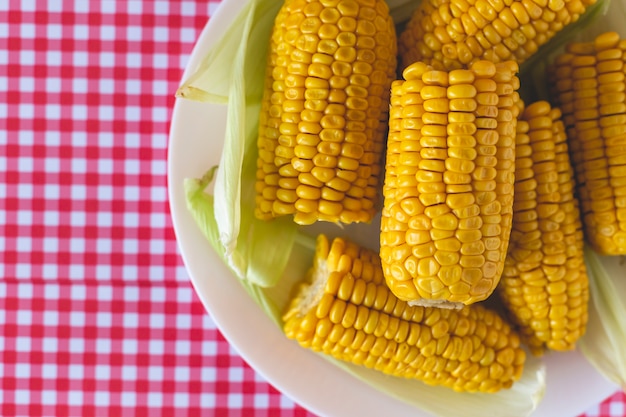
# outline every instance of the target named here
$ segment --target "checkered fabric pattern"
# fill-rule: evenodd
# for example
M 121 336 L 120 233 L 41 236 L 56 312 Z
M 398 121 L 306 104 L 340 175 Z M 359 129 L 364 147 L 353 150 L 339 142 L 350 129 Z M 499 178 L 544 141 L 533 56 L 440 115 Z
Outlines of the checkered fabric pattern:
M 207 415 L 303 416 L 312 415 L 273 388 L 244 363 L 223 338 L 193 292 L 178 252 L 167 203 L 166 164 L 169 122 L 176 89 L 193 44 L 220 1 L 194 0 L 161 1 L 1 0 L 0 11 L 0 416 L 162 416 Z M 618 393 L 587 412 L 586 417 L 624 417 L 625 395 Z

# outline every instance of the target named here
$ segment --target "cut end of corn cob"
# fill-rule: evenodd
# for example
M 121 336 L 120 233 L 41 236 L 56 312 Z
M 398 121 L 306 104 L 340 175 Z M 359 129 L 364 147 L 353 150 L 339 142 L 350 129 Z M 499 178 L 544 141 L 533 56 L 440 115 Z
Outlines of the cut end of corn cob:
M 438 71 L 423 63 L 416 63 L 406 68 L 403 81 L 394 81 L 392 89 L 385 178 L 383 187 L 384 201 L 381 223 L 380 254 L 387 284 L 396 296 L 412 304 L 456 308 L 484 300 L 492 293 L 501 276 L 509 240 L 512 218 L 516 122 L 520 108 L 518 90 L 517 64 L 511 61 L 497 64 L 487 61 L 476 61 L 468 70 Z
M 399 38 L 399 48 L 403 68 L 417 61 L 429 63 L 433 68 L 450 70 L 467 67 L 477 60 L 485 59 L 494 62 L 513 60 L 521 64 L 565 26 L 576 21 L 595 0 L 511 0 L 507 1 L 495 0 L 423 0 Z
M 534 354 L 541 354 L 545 348 L 558 351 L 573 350 L 577 341 L 585 332 L 588 316 L 587 307 L 589 295 L 587 271 L 583 256 L 583 235 L 578 202 L 574 195 L 575 182 L 569 156 L 566 136 L 560 110 L 552 107 L 545 101 L 538 101 L 525 108 L 518 122 L 516 141 L 516 173 L 513 222 L 509 248 L 502 279 L 498 287 L 498 291 L 526 343 Z
M 608 32 L 598 36 L 593 42 L 568 44 L 565 53 L 558 57 L 549 70 L 553 100 L 561 108 L 570 146 L 572 161 L 576 175 L 578 195 L 580 199 L 585 237 L 595 251 L 605 255 L 615 255 L 626 254 L 626 83 L 625 78 L 626 40 L 622 40 L 617 32 Z
M 311 224 L 319 220 L 338 223 L 371 222 L 377 210 L 378 190 L 381 178 L 381 161 L 385 138 L 390 83 L 395 76 L 397 47 L 395 28 L 384 0 L 352 1 L 288 0 L 280 10 L 272 32 L 259 127 L 256 193 L 256 217 L 267 220 L 278 216 L 291 215 L 297 224 Z
M 481 306 L 471 306 L 456 310 L 411 306 L 394 296 L 385 285 L 378 254 L 338 237 L 330 243 L 325 235 L 319 235 L 314 262 L 306 282 L 301 285 L 284 316 L 284 330 L 288 338 L 297 340 L 300 345 L 332 356 L 337 359 L 372 368 L 394 376 L 418 379 L 428 384 L 446 386 L 457 391 L 480 392 L 495 392 L 509 387 L 521 377 L 526 355 L 520 344 L 520 338 L 498 314 Z

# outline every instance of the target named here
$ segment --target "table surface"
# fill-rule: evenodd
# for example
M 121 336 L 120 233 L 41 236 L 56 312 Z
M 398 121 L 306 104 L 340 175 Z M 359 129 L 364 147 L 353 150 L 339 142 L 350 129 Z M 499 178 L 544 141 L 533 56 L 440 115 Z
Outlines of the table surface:
M 220 1 L 193 0 L 161 1 L 4 0 L 0 2 L 0 224 L 0 300 L 0 416 L 209 415 L 216 411 L 229 415 L 307 416 L 312 414 L 276 390 L 243 361 L 222 336 L 194 293 L 178 251 L 168 207 L 166 168 L 169 123 L 174 102 L 174 94 L 197 36 L 218 6 Z M 584 417 L 626 416 L 626 396 L 618 392 L 588 410 Z

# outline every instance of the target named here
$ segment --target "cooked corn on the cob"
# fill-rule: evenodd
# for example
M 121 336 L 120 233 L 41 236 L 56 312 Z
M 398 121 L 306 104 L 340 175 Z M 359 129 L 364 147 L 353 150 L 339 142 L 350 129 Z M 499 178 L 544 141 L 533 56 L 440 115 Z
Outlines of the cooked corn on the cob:
M 560 351 L 573 349 L 577 340 L 584 334 L 587 321 L 587 306 L 589 294 L 586 266 L 583 257 L 583 237 L 578 202 L 574 195 L 575 182 L 568 152 L 567 139 L 560 111 L 544 100 L 527 106 L 518 121 L 516 143 L 516 173 L 513 223 L 508 254 L 498 290 L 514 321 L 519 327 L 523 339 L 535 354 L 539 354 L 546 348 Z
M 589 5 L 593 4 L 597 0 L 423 0 L 399 38 L 399 46 L 403 68 L 415 62 L 420 61 L 428 63 L 437 69 L 452 69 L 465 68 L 476 60 L 484 59 L 496 62 L 514 60 L 521 64 L 565 26 L 576 21 Z
M 357 1 L 353 0 L 286 0 L 277 16 L 271 37 L 265 88 L 259 125 L 256 212 L 257 218 L 266 219 L 291 214 L 297 224 L 311 224 L 318 220 L 347 223 L 371 221 L 375 213 L 381 174 L 381 163 L 388 112 L 389 85 L 395 77 L 397 45 L 394 24 L 384 0 Z
M 511 61 L 498 64 L 486 61 L 477 61 L 467 70 L 437 71 L 422 63 L 412 64 L 404 72 L 405 81 L 394 81 L 392 88 L 386 168 L 383 190 L 384 198 L 380 237 L 382 266 L 387 283 L 396 296 L 413 304 L 457 307 L 486 299 L 493 291 L 500 279 L 508 246 L 512 217 L 516 123 L 519 110 L 517 64 Z
M 326 236 L 320 235 L 317 240 L 316 252 L 313 266 L 309 272 L 308 281 L 302 284 L 284 316 L 284 328 L 286 335 L 305 347 L 331 355 L 338 359 L 376 369 L 395 376 L 420 379 L 428 384 L 446 386 L 458 391 L 472 391 L 493 392 L 510 387 L 521 375 L 526 356 L 520 345 L 520 338 L 498 314 L 479 305 L 469 306 L 459 310 L 441 309 L 433 307 L 410 306 L 393 295 L 385 284 L 378 254 L 338 237 L 330 243 Z
M 570 145 L 578 185 L 577 189 L 581 204 L 585 237 L 597 252 L 608 255 L 626 254 L 626 83 L 625 78 L 626 40 L 621 40 L 616 32 L 609 32 L 598 36 L 593 43 L 571 43 L 549 70 L 554 100 L 562 110 Z

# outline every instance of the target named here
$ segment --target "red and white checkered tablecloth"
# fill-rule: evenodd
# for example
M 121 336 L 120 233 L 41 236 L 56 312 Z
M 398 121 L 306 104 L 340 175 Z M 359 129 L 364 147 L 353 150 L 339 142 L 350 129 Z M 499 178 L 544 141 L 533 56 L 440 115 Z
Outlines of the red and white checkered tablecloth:
M 274 389 L 242 361 L 217 330 L 192 289 L 178 252 L 167 202 L 166 166 L 169 124 L 176 89 L 195 40 L 220 1 L 194 0 L 161 1 L 1 0 L 0 5 L 0 333 L 0 416 L 151 416 L 216 415 L 303 416 L 311 414 Z M 585 417 L 625 417 L 626 397 L 620 392 L 587 411 Z

